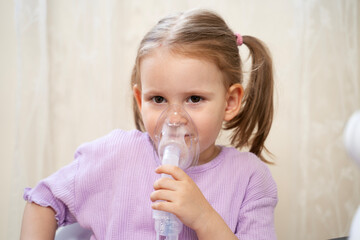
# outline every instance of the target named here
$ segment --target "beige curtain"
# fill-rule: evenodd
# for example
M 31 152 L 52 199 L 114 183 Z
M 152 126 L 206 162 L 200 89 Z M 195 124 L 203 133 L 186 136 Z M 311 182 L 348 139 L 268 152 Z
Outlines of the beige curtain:
M 3 177 L 2 187 L 0 227 L 0 239 L 18 239 L 24 202 L 22 198 L 23 188 L 35 185 L 39 180 L 72 161 L 74 151 L 79 144 L 100 137 L 115 128 L 133 129 L 129 81 L 138 43 L 149 28 L 161 17 L 171 12 L 197 7 L 215 10 L 225 18 L 234 31 L 258 37 L 268 44 L 274 58 L 276 86 L 276 110 L 274 123 L 267 145 L 275 156 L 276 165 L 270 167 L 278 186 L 280 199 L 276 212 L 276 230 L 280 240 L 326 239 L 347 235 L 353 215 L 360 202 L 360 170 L 347 156 L 343 146 L 342 137 L 343 128 L 351 113 L 360 108 L 360 3 L 356 0 L 241 1 L 237 0 L 179 1 L 156 0 L 146 1 L 93 0 L 63 1 L 47 0 L 14 0 L 13 5 L 0 3 L 2 13 L 10 11 L 15 13 L 5 21 L 13 23 L 13 41 L 9 42 L 9 53 L 16 56 L 8 69 L 2 70 L 11 77 L 1 78 L 1 90 L 4 100 L 0 103 L 3 117 L 1 142 L 4 147 L 0 154 L 3 165 L 1 172 Z M 0 59 L 5 63 L 8 56 L 2 55 Z M 220 142 L 226 143 L 224 136 Z

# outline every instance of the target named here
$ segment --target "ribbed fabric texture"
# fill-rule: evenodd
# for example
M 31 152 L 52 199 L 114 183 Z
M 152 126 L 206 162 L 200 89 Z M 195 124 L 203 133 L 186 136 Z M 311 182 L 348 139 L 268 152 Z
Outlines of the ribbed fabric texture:
M 160 163 L 154 152 L 151 141 L 148 135 L 135 130 L 131 131 L 114 130 L 106 136 L 89 143 L 85 143 L 78 148 L 73 162 L 42 181 L 33 189 L 25 189 L 24 199 L 45 206 L 51 206 L 56 212 L 56 217 L 59 227 L 77 221 L 84 227 L 93 230 L 93 239 L 155 239 L 155 232 L 151 206 L 150 195 L 153 190 L 153 182 L 160 177 L 154 171 Z M 247 240 L 276 239 L 274 224 L 274 209 L 277 203 L 277 190 L 276 185 L 266 165 L 251 153 L 242 153 L 233 148 L 223 147 L 221 153 L 213 160 L 203 165 L 197 166 L 187 171 L 189 175 L 197 184 L 208 201 L 222 217 L 239 239 Z M 197 239 L 196 234 L 185 225 L 179 239 L 185 240 Z

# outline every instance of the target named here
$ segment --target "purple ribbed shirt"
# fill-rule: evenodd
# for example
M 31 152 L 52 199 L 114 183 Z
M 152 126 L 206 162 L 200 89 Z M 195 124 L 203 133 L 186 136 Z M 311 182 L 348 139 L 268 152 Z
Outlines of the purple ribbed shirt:
M 73 162 L 40 182 L 32 189 L 25 189 L 24 199 L 45 206 L 50 206 L 55 210 L 58 227 L 78 221 L 80 225 L 93 231 L 92 239 L 155 239 L 154 221 L 152 215 L 150 195 L 153 190 L 153 182 L 160 177 L 154 170 L 160 163 L 159 159 L 155 156 L 152 143 L 147 133 L 143 133 L 136 130 L 130 131 L 114 130 L 110 134 L 91 142 L 83 144 L 77 149 Z M 253 154 L 240 152 L 234 148 L 222 147 L 220 154 L 210 162 L 187 170 L 187 174 L 193 179 L 211 205 L 223 218 L 227 224 L 239 239 L 269 239 L 276 239 L 274 224 L 274 210 L 277 203 L 277 190 L 276 185 L 267 166 Z M 195 232 L 185 225 L 178 239 L 197 239 Z

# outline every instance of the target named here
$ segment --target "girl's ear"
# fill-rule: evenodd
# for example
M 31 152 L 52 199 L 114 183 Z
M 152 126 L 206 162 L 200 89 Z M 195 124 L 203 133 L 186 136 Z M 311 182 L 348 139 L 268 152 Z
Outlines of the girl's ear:
M 228 90 L 226 96 L 226 106 L 225 110 L 224 121 L 229 121 L 233 119 L 239 112 L 241 108 L 241 103 L 244 92 L 243 88 L 241 84 L 233 84 Z
M 135 100 L 136 100 L 139 111 L 141 111 L 142 104 L 141 91 L 141 90 L 137 84 L 136 83 L 133 87 L 133 93 Z

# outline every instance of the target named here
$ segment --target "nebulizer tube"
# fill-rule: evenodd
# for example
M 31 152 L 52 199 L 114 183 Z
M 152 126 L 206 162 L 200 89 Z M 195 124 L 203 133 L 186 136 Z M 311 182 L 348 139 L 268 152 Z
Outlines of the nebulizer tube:
M 184 110 L 182 106 L 176 105 L 169 105 L 163 112 L 158 119 L 155 131 L 154 141 L 156 153 L 161 161 L 161 164 L 168 164 L 178 166 L 184 170 L 196 165 L 198 160 L 199 152 L 199 146 L 197 130 L 188 113 Z M 153 217 L 155 221 L 156 240 L 166 239 L 167 240 L 178 240 L 179 235 L 182 230 L 183 226 L 182 222 L 173 214 L 165 211 L 153 210 Z M 167 177 L 172 178 L 172 176 L 163 173 L 161 177 Z

